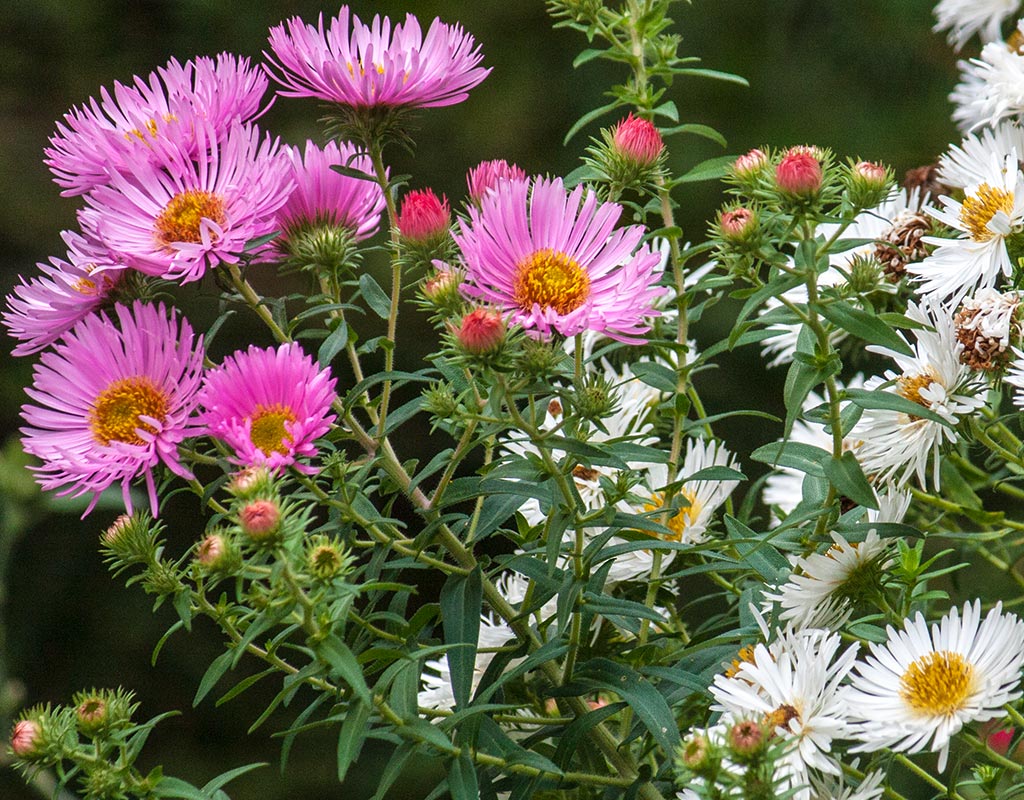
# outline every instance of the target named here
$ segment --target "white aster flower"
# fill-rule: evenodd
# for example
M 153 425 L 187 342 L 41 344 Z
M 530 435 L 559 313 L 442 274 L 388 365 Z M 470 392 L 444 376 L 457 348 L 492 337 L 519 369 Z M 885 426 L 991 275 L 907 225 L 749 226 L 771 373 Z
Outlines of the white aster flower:
M 993 127 L 1003 120 L 1019 118 L 1024 110 L 1024 56 L 1018 48 L 1001 41 L 995 41 L 985 45 L 978 58 L 957 62 L 961 73 L 961 80 L 950 94 L 949 99 L 955 106 L 952 117 L 962 132 L 966 132 L 987 126 Z
M 795 789 L 794 800 L 811 800 L 809 781 L 810 769 L 838 776 L 841 772 L 840 763 L 831 755 L 833 739 L 847 737 L 849 712 L 841 685 L 853 666 L 857 650 L 856 643 L 837 656 L 841 641 L 838 634 L 827 634 L 821 631 L 787 632 L 770 648 L 762 644 L 755 645 L 751 659 L 740 664 L 733 678 L 718 674 L 710 690 L 716 701 L 712 708 L 737 717 L 757 716 L 773 728 L 786 746 L 776 769 L 777 790 Z
M 780 619 L 799 628 L 823 628 L 836 629 L 849 619 L 857 602 L 872 591 L 879 589 L 885 570 L 893 563 L 889 556 L 889 544 L 871 529 L 862 543 L 850 542 L 836 532 L 831 534 L 833 543 L 825 553 L 813 553 L 795 560 L 793 572 L 788 581 L 765 595 L 765 601 L 777 603 L 781 606 Z
M 975 33 L 979 33 L 983 42 L 993 42 L 1001 38 L 1001 23 L 1019 9 L 1019 0 L 940 0 L 934 10 L 937 22 L 933 29 L 937 32 L 948 30 L 948 41 L 958 52 Z
M 1012 399 L 1013 404 L 1020 409 L 1024 409 L 1024 352 L 1016 347 L 1012 347 L 1013 360 L 1010 364 L 1003 379 L 1005 383 L 1015 387 Z
M 904 520 L 913 496 L 909 492 L 901 491 L 892 484 L 886 484 L 884 491 L 875 492 L 879 502 L 879 509 L 867 509 L 866 517 L 869 523 L 900 523 Z
M 811 800 L 879 800 L 884 790 L 882 783 L 885 774 L 880 771 L 875 771 L 865 776 L 859 785 L 855 787 L 845 785 L 842 780 L 838 780 L 831 776 L 811 776 Z
M 1016 291 L 1002 293 L 990 288 L 984 288 L 963 301 L 954 318 L 957 339 L 964 348 L 960 356 L 961 361 L 974 370 L 991 372 L 1000 370 L 1011 356 L 1008 350 L 1012 342 L 1019 342 L 1022 328 L 1020 309 L 1022 296 Z
M 963 203 L 942 196 L 943 209 L 927 208 L 927 212 L 946 225 L 960 232 L 959 238 L 924 237 L 924 242 L 938 246 L 932 255 L 920 262 L 908 265 L 907 270 L 918 279 L 917 288 L 920 294 L 955 304 L 966 294 L 974 289 L 994 286 L 1001 276 L 1011 276 L 1013 264 L 1007 249 L 1006 240 L 1024 225 L 1024 177 L 1019 168 L 1016 154 L 1011 154 L 1001 161 L 993 157 L 990 162 L 987 179 L 966 188 Z
M 846 699 L 855 718 L 851 736 L 861 742 L 854 750 L 873 752 L 884 748 L 913 753 L 926 749 L 939 752 L 939 772 L 945 769 L 951 739 L 966 723 L 986 721 L 1004 716 L 1003 705 L 1020 697 L 1021 670 L 1024 665 L 1024 623 L 1012 614 L 1003 614 L 1000 603 L 981 620 L 981 603 L 977 600 L 972 604 L 965 604 L 961 613 L 955 608 L 929 629 L 922 614 L 906 622 L 901 632 L 889 626 L 886 644 L 870 643 L 871 655 L 862 663 L 857 664 Z
M 865 388 L 892 392 L 937 414 L 948 422 L 948 426 L 937 421 L 888 409 L 867 409 L 849 436 L 858 441 L 856 453 L 863 469 L 876 483 L 893 481 L 901 488 L 915 475 L 924 486 L 929 460 L 933 463 L 932 484 L 939 487 L 939 453 L 942 445 L 956 440 L 952 426 L 984 404 L 984 399 L 975 394 L 979 387 L 973 383 L 968 368 L 960 362 L 961 344 L 956 340 L 951 318 L 948 312 L 927 302 L 908 304 L 907 316 L 935 330 L 914 330 L 913 356 L 909 356 L 884 348 L 870 348 L 895 360 L 901 372 L 890 371 L 867 380 Z
M 952 146 L 949 152 L 940 157 L 938 175 L 940 181 L 955 188 L 963 189 L 985 182 L 991 172 L 991 163 L 994 155 L 1004 166 L 1008 155 L 1018 157 L 1024 153 L 1024 128 L 1017 121 L 1004 120 L 993 128 L 987 127 L 967 135 L 959 146 Z

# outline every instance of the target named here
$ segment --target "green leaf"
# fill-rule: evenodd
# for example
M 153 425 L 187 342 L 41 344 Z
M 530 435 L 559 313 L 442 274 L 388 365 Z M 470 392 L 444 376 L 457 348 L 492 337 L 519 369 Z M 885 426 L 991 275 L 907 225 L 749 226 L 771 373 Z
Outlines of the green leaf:
M 214 660 L 207 669 L 200 682 L 193 700 L 193 707 L 197 706 L 231 667 L 235 653 L 231 649 L 223 653 Z
M 909 345 L 884 322 L 876 316 L 854 307 L 842 301 L 829 304 L 815 304 L 814 306 L 821 315 L 838 327 L 866 341 L 911 357 L 913 352 Z
M 331 169 L 336 172 L 347 177 L 368 181 L 376 183 L 376 177 L 371 174 L 355 168 L 343 165 L 331 165 Z
M 823 464 L 830 457 L 830 453 L 819 447 L 799 442 L 790 441 L 784 443 L 776 442 L 763 445 L 751 453 L 750 458 L 756 461 L 776 466 L 789 468 L 821 478 L 825 476 Z
M 247 677 L 241 681 L 229 690 L 217 700 L 215 705 L 218 707 L 228 702 L 235 697 L 241 694 L 253 685 L 263 678 L 276 673 L 276 668 L 272 667 L 263 671 Z
M 712 127 L 705 125 L 693 123 L 688 123 L 660 131 L 664 138 L 679 133 L 684 133 L 696 135 L 713 141 L 721 145 L 723 148 L 727 146 L 727 141 L 724 136 Z
M 452 574 L 447 580 L 439 594 L 445 645 L 450 647 L 447 656 L 456 708 L 462 708 L 469 704 L 478 643 L 482 605 L 482 574 L 479 565 L 467 575 Z
M 634 376 L 647 385 L 667 393 L 673 393 L 677 390 L 678 380 L 675 370 L 663 364 L 655 362 L 637 362 L 629 365 L 630 370 Z
M 681 742 L 678 726 L 672 712 L 665 699 L 649 681 L 632 668 L 604 658 L 595 658 L 584 663 L 573 676 L 573 683 L 583 683 L 615 693 L 628 703 L 640 721 L 648 730 L 666 754 L 674 753 Z
M 701 469 L 694 473 L 683 478 L 683 483 L 700 480 L 711 481 L 722 481 L 745 480 L 746 476 L 741 472 L 735 469 L 723 466 L 712 466 Z
M 573 61 L 573 67 L 577 68 L 590 61 L 600 57 L 606 52 L 605 50 L 590 48 L 583 51 L 577 55 Z
M 191 784 L 177 778 L 164 776 L 156 786 L 154 791 L 156 797 L 180 800 L 210 800 L 210 796 Z
M 337 759 L 338 781 L 343 782 L 351 764 L 358 758 L 368 731 L 367 724 L 371 715 L 372 707 L 366 703 L 356 700 L 348 707 L 340 730 L 337 747 Z
M 877 510 L 879 508 L 877 498 L 858 461 L 852 452 L 844 452 L 840 458 L 832 457 L 823 463 L 825 475 L 841 494 L 863 507 Z
M 673 181 L 673 185 L 684 183 L 719 180 L 725 176 L 728 168 L 735 162 L 737 155 L 727 155 L 713 158 L 703 161 Z
M 370 692 L 365 680 L 362 669 L 355 656 L 343 641 L 332 634 L 320 642 L 316 649 L 321 660 L 329 666 L 332 674 L 347 683 L 358 698 L 368 705 L 372 703 Z
M 321 366 L 326 367 L 330 365 L 336 355 L 346 346 L 348 339 L 348 326 L 343 320 L 339 320 L 337 327 L 324 339 L 318 351 L 317 360 Z
M 770 584 L 780 583 L 780 578 L 789 574 L 791 570 L 789 562 L 777 549 L 766 536 L 755 532 L 730 515 L 725 515 L 724 519 L 729 535 L 741 557 Z
M 462 752 L 458 757 L 453 759 L 450 765 L 448 775 L 448 787 L 452 800 L 479 800 L 480 794 L 477 772 L 472 760 L 468 753 Z
M 370 308 L 382 319 L 388 319 L 390 315 L 390 299 L 372 276 L 369 273 L 365 272 L 360 275 L 359 284 L 363 296 Z
M 250 252 L 259 248 L 271 241 L 281 234 L 282 232 L 278 230 L 247 241 L 245 242 L 242 252 Z
M 889 410 L 932 421 L 937 422 L 947 427 L 953 427 L 951 423 L 935 412 L 898 394 L 880 389 L 876 390 L 868 390 L 847 388 L 844 392 L 845 397 L 858 406 L 865 409 L 872 409 Z
M 668 118 L 674 123 L 678 123 L 679 119 L 678 109 L 673 101 L 668 101 L 653 109 L 653 114 L 657 116 L 662 116 Z
M 617 100 L 586 113 L 575 122 L 567 133 L 563 141 L 563 146 L 567 145 L 570 140 L 585 126 L 607 113 L 619 107 L 621 103 Z
M 248 764 L 247 765 L 233 769 L 218 776 L 205 785 L 202 790 L 205 793 L 213 794 L 234 779 L 255 769 L 268 765 L 264 762 Z
M 716 70 L 704 68 L 685 68 L 672 70 L 675 75 L 685 75 L 697 77 L 703 77 L 711 79 L 734 83 L 745 87 L 749 87 L 748 81 L 744 78 L 734 74 Z

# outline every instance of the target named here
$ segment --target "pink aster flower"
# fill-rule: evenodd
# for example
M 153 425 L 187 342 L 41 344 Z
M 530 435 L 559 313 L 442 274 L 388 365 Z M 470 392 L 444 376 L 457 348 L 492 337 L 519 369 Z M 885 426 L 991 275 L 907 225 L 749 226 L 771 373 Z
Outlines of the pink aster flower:
M 615 229 L 623 208 L 616 203 L 600 202 L 594 192 L 579 186 L 567 193 L 561 180 L 537 178 L 532 181 L 505 181 L 483 198 L 480 208 L 469 208 L 470 221 L 460 221 L 461 233 L 454 235 L 466 265 L 467 279 L 462 288 L 464 294 L 510 313 L 512 321 L 546 339 L 555 331 L 569 337 L 590 329 L 620 341 L 636 343 L 650 327 L 645 319 L 659 315 L 653 304 L 665 291 L 657 286 L 661 256 L 643 244 L 644 228 L 638 225 Z
M 22 281 L 7 298 L 9 310 L 3 314 L 3 322 L 12 337 L 21 341 L 12 351 L 15 356 L 28 355 L 42 350 L 106 302 L 123 277 L 124 269 L 101 247 L 72 231 L 65 231 L 62 236 L 68 247 L 67 261 L 53 257 L 50 264 L 37 264 L 44 275 Z
M 481 82 L 491 70 L 477 66 L 483 58 L 472 37 L 458 25 L 450 26 L 435 18 L 424 38 L 417 18 L 409 13 L 404 23 L 393 26 L 389 18 L 376 15 L 368 27 L 344 5 L 325 31 L 322 14 L 317 28 L 306 24 L 296 17 L 271 29 L 269 39 L 273 55 L 265 54 L 278 73 L 272 76 L 286 88 L 280 94 L 291 97 L 312 97 L 350 107 L 428 107 L 454 105 L 466 99 L 469 90 Z
M 137 76 L 130 86 L 115 82 L 113 93 L 101 87 L 99 102 L 91 97 L 87 104 L 67 112 L 51 138 L 45 161 L 66 196 L 83 194 L 109 182 L 110 171 L 130 176 L 138 162 L 155 160 L 154 145 L 162 145 L 170 135 L 177 139 L 175 146 L 184 147 L 188 156 L 197 156 L 199 141 L 191 134 L 197 124 L 211 126 L 214 141 L 222 141 L 235 122 L 248 122 L 258 117 L 269 105 L 261 105 L 269 81 L 263 72 L 250 66 L 248 60 L 224 52 L 215 59 L 200 57 L 182 64 L 173 59 L 144 79 Z
M 102 491 L 120 482 L 127 511 L 132 512 L 130 485 L 135 476 L 144 475 L 152 513 L 157 515 L 158 505 L 152 469 L 161 462 L 181 477 L 192 477 L 179 460 L 177 445 L 190 434 L 189 417 L 195 406 L 202 373 L 202 337 L 195 337 L 189 324 L 164 308 L 137 302 L 131 308 L 116 304 L 117 326 L 104 314 L 90 316 L 74 327 L 35 367 L 33 385 L 25 391 L 34 402 L 21 407 L 27 427 L 22 429 L 24 450 L 45 462 L 34 470 L 44 490 L 61 489 L 58 495 L 94 495 L 85 515 L 91 511 Z
M 287 200 L 292 188 L 288 160 L 269 136 L 261 142 L 258 128 L 236 124 L 220 144 L 211 126 L 198 126 L 195 135 L 200 148 L 195 161 L 174 148 L 163 149 L 159 163 L 139 163 L 132 178 L 112 173 L 110 186 L 100 186 L 85 198 L 88 206 L 79 212 L 79 220 L 86 235 L 95 238 L 132 267 L 144 273 L 187 282 L 198 280 L 207 270 L 221 263 L 237 263 L 247 242 L 275 231 L 277 211 Z
M 377 231 L 386 200 L 376 182 L 346 176 L 332 169 L 333 165 L 341 165 L 372 174 L 372 165 L 368 156 L 357 156 L 355 147 L 345 141 L 341 145 L 331 140 L 322 151 L 312 140 L 306 142 L 304 158 L 298 148 L 287 148 L 291 163 L 291 175 L 296 185 L 278 215 L 278 223 L 286 234 L 305 225 L 325 225 L 350 229 L 357 240 L 367 239 Z
M 510 164 L 503 159 L 484 161 L 477 166 L 469 170 L 466 176 L 470 200 L 478 204 L 485 194 L 496 186 L 500 181 L 513 180 L 525 180 L 527 176 L 524 170 L 514 164 Z
M 234 462 L 243 466 L 265 466 L 275 469 L 294 464 L 299 457 L 314 457 L 317 451 L 313 441 L 326 433 L 335 417 L 331 411 L 335 382 L 328 369 L 320 369 L 294 342 L 263 350 L 252 346 L 225 358 L 220 367 L 207 373 L 199 400 L 204 409 L 199 421 L 207 433 L 226 442 L 235 452 Z M 315 472 L 314 468 L 295 464 L 296 468 L 307 473 Z

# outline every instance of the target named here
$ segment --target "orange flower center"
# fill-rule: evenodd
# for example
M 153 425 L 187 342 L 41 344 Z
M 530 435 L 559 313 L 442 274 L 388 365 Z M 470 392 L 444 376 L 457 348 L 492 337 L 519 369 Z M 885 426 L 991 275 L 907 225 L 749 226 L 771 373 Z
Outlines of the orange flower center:
M 975 684 L 973 665 L 967 661 L 958 653 L 947 651 L 929 652 L 912 662 L 900 679 L 900 697 L 915 711 L 923 715 L 933 715 L 948 716 L 963 707 L 966 700 L 973 691 Z
M 284 425 L 293 422 L 297 419 L 291 410 L 280 404 L 265 406 L 261 404 L 256 406 L 251 419 L 251 432 L 250 436 L 252 443 L 264 453 L 268 455 L 273 452 L 286 454 L 291 439 Z
M 136 376 L 114 381 L 98 395 L 89 414 L 89 423 L 95 440 L 105 446 L 114 441 L 137 445 L 145 444 L 145 440 L 136 431 L 140 429 L 152 434 L 158 431 L 152 424 L 141 421 L 140 417 L 145 416 L 163 423 L 169 410 L 169 397 L 147 376 Z
M 155 233 L 157 241 L 165 247 L 177 242 L 198 243 L 202 242 L 201 227 L 202 220 L 207 219 L 222 227 L 227 221 L 224 197 L 204 190 L 188 190 L 175 195 L 158 216 L 155 223 Z
M 517 266 L 513 284 L 513 295 L 516 305 L 523 309 L 531 309 L 537 304 L 542 310 L 553 309 L 559 314 L 565 315 L 580 307 L 590 295 L 590 277 L 578 263 L 562 253 L 551 249 L 543 249 L 535 252 Z
M 928 402 L 920 395 L 922 391 L 935 383 L 935 379 L 929 374 L 920 374 L 911 376 L 902 376 L 897 379 L 897 392 L 906 399 L 925 407 L 929 406 Z
M 695 523 L 702 509 L 702 505 L 697 499 L 694 493 L 684 488 L 679 491 L 678 495 L 689 501 L 689 505 L 678 510 L 667 522 L 667 527 L 673 532 L 671 536 L 665 538 L 670 541 L 681 541 L 686 529 Z M 659 492 L 653 494 L 650 501 L 644 505 L 643 511 L 648 512 L 657 511 L 663 509 L 665 505 L 665 494 Z

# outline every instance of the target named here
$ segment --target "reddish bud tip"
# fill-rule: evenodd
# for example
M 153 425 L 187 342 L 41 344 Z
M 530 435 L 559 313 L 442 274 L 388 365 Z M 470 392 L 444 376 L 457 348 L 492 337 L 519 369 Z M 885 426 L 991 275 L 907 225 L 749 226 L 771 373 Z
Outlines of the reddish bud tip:
M 478 204 L 489 190 L 494 188 L 502 181 L 525 180 L 527 176 L 524 170 L 514 164 L 510 164 L 504 160 L 489 160 L 481 163 L 467 172 L 467 183 L 470 200 Z
M 41 731 L 39 724 L 33 720 L 25 719 L 16 723 L 13 728 L 10 741 L 10 747 L 15 756 L 22 758 L 27 758 L 36 754 L 40 743 Z
M 442 238 L 447 234 L 451 221 L 451 213 L 448 201 L 445 197 L 440 198 L 430 189 L 409 191 L 403 198 L 397 221 L 399 232 L 403 240 L 412 244 L 425 244 Z
M 743 240 L 753 233 L 757 226 L 757 217 L 753 211 L 744 207 L 740 207 L 723 211 L 720 218 L 719 225 L 724 237 L 731 240 Z
M 821 187 L 823 176 L 821 164 L 815 156 L 810 152 L 810 148 L 802 147 L 791 149 L 782 159 L 776 168 L 775 173 L 776 183 L 779 189 L 789 194 L 803 196 L 809 196 L 815 194 Z
M 759 149 L 755 148 L 740 157 L 734 162 L 733 169 L 734 174 L 738 177 L 746 179 L 752 177 L 760 171 L 767 163 L 768 159 L 765 153 Z
M 489 353 L 498 348 L 504 339 L 506 330 L 504 320 L 501 314 L 494 310 L 483 308 L 478 308 L 465 315 L 456 334 L 457 340 L 464 351 L 474 355 L 481 355 Z
M 213 566 L 220 560 L 225 551 L 225 543 L 223 537 L 215 534 L 211 534 L 202 540 L 197 550 L 196 557 L 197 561 L 202 564 L 208 566 Z
M 883 187 L 886 182 L 887 172 L 884 166 L 874 162 L 861 161 L 854 165 L 853 170 L 854 175 L 870 183 Z
M 630 113 L 626 118 L 619 122 L 612 132 L 612 145 L 618 154 L 639 166 L 648 167 L 654 165 L 663 152 L 664 144 L 660 133 L 651 121 L 637 117 Z
M 242 508 L 239 514 L 239 523 L 243 531 L 252 538 L 258 540 L 267 539 L 278 531 L 281 519 L 281 513 L 277 504 L 270 500 L 255 500 Z

